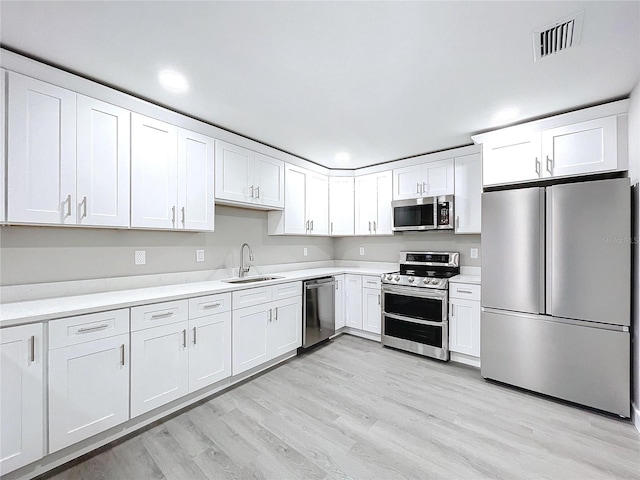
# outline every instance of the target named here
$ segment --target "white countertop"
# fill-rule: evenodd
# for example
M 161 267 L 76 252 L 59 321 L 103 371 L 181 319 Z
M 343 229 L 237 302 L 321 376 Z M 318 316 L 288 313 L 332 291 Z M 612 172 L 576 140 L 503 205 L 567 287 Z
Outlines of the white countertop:
M 232 284 L 217 280 L 120 290 L 71 296 L 65 296 L 0 304 L 0 327 L 5 327 L 47 320 L 160 302 L 184 299 L 200 296 L 228 292 L 320 277 L 348 273 L 379 276 L 389 271 L 387 269 L 352 267 L 327 267 L 272 273 L 273 276 L 283 277 L 278 279 L 246 284 Z
M 461 274 L 450 278 L 450 282 L 463 283 L 470 284 L 474 284 L 481 285 L 481 276 L 479 275 L 465 274 Z

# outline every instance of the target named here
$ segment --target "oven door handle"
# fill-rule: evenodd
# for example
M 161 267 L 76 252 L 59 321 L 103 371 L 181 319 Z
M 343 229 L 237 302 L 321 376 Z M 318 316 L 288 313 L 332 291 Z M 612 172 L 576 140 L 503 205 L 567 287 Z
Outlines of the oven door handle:
M 412 323 L 423 324 L 423 325 L 443 327 L 448 323 L 446 321 L 442 322 L 436 322 L 417 319 L 383 312 L 383 316 L 391 318 L 398 320 L 405 321 Z
M 382 292 L 387 293 L 415 297 L 435 299 L 442 300 L 446 300 L 447 296 L 447 290 L 443 290 L 415 287 L 389 286 L 385 284 L 382 288 Z

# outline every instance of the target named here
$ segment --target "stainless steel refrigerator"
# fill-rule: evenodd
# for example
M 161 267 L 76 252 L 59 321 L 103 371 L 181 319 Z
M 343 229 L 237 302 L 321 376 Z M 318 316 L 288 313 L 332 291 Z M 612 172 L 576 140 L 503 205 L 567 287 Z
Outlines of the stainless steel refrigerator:
M 630 417 L 630 338 L 631 224 L 629 179 L 619 178 L 577 183 L 489 192 L 482 195 L 482 248 L 481 374 L 485 377 L 626 417 Z

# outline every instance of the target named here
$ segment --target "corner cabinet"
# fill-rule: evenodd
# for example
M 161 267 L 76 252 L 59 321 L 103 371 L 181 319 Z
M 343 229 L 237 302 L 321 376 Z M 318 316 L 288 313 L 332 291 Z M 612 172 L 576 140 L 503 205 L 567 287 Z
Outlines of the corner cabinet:
M 292 165 L 286 164 L 285 169 L 285 202 L 283 211 L 271 211 L 268 215 L 268 231 L 270 235 L 329 235 L 329 181 L 328 176 Z
M 363 329 L 362 280 L 362 276 L 355 274 L 345 274 L 344 289 L 344 297 L 345 301 L 344 306 L 344 310 L 345 326 L 357 329 Z
M 355 223 L 354 210 L 355 206 L 354 179 L 353 177 L 329 177 L 329 233 L 333 236 L 354 236 L 354 221 Z
M 214 142 L 212 138 L 154 119 L 137 114 L 132 114 L 131 143 L 132 158 L 131 163 L 131 227 L 180 230 L 213 231 L 214 227 L 213 154 Z
M 481 209 L 482 187 L 482 163 L 480 154 L 475 154 L 455 158 L 454 162 L 455 168 L 455 234 L 481 234 Z
M 216 139 L 216 158 L 215 162 L 216 180 L 216 200 L 223 203 L 262 209 L 284 209 L 284 201 L 285 163 L 278 159 L 238 146 Z
M 5 328 L 0 330 L 0 424 L 2 428 L 0 434 L 0 476 L 8 473 L 43 457 L 44 453 L 44 392 L 43 327 L 41 323 Z
M 388 171 L 355 177 L 355 235 L 392 235 L 391 211 L 392 191 L 392 171 Z

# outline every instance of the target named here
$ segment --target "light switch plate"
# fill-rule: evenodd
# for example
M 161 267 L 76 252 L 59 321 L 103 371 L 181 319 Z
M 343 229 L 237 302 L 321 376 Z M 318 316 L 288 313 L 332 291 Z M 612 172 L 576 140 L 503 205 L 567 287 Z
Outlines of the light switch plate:
M 143 251 L 135 251 L 135 264 L 138 265 L 144 265 L 146 262 L 146 251 L 142 250 Z
M 205 258 L 205 254 L 204 249 L 197 249 L 196 252 L 196 261 L 199 262 L 204 262 Z
M 360 247 L 359 252 L 360 255 L 364 255 L 365 253 L 364 247 Z
M 478 249 L 476 248 L 471 248 L 470 251 L 470 258 L 475 259 L 479 258 L 478 257 Z
M 305 247 L 303 249 L 303 255 L 306 256 L 308 255 L 308 249 L 309 248 Z

